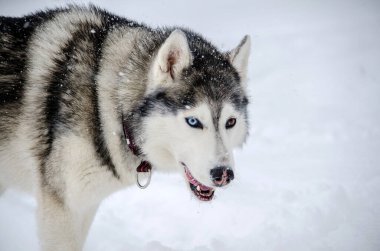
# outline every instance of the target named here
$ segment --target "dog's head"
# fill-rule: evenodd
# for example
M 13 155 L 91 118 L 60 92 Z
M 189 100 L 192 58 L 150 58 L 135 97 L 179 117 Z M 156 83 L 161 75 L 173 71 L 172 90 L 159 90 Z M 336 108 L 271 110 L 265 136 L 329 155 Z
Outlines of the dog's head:
M 228 53 L 221 53 L 212 45 L 193 33 L 174 30 L 166 39 L 157 51 L 151 64 L 148 76 L 148 82 L 145 96 L 143 114 L 141 135 L 142 139 L 141 148 L 147 159 L 155 168 L 163 170 L 180 170 L 197 198 L 204 200 L 212 200 L 214 193 L 214 187 L 220 187 L 226 185 L 234 179 L 234 168 L 233 149 L 242 145 L 246 138 L 248 131 L 246 84 L 247 65 L 250 47 L 250 40 L 248 36 L 244 37 L 238 47 Z

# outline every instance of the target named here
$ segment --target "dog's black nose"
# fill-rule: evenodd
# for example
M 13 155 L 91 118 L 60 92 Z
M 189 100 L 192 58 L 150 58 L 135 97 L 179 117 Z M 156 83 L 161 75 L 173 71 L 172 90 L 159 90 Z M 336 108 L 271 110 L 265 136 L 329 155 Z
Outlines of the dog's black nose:
M 222 186 L 226 185 L 231 182 L 234 178 L 234 174 L 231 168 L 230 168 L 226 166 L 218 166 L 218 167 L 211 169 L 210 173 L 213 183 L 217 186 Z

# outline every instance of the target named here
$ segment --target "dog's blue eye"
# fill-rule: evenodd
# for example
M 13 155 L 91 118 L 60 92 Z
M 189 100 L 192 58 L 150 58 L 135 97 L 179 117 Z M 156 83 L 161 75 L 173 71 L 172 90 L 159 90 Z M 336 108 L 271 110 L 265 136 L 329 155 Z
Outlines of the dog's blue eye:
M 188 125 L 194 128 L 204 129 L 203 128 L 203 126 L 201 122 L 197 119 L 193 117 L 189 117 L 185 118 Z

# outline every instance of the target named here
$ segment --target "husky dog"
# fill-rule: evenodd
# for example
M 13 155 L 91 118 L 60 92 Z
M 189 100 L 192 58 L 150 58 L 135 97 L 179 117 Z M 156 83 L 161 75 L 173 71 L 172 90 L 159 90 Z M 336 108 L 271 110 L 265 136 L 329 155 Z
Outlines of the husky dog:
M 250 38 L 246 35 L 236 49 L 223 53 L 199 35 L 185 28 L 172 28 L 154 29 L 127 19 L 116 16 L 92 6 L 86 7 L 70 6 L 66 8 L 40 12 L 19 18 L 0 17 L 0 186 L 4 189 L 8 187 L 16 187 L 35 193 L 38 203 L 38 226 L 42 250 L 81 250 L 92 220 L 101 201 L 113 192 L 136 182 L 143 188 L 149 184 L 140 181 L 141 172 L 178 170 L 182 174 L 191 192 L 200 200 L 208 201 L 213 198 L 215 188 L 227 185 L 234 177 L 233 149 L 243 144 L 248 134 L 247 106 L 248 102 L 246 90 L 247 66 L 250 48 Z

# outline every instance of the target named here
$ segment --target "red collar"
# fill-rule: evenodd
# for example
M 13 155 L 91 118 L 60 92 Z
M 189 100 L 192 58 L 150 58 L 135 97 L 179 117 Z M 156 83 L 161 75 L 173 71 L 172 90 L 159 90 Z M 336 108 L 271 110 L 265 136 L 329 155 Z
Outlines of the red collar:
M 152 167 L 150 163 L 148 161 L 142 160 L 138 167 L 136 168 L 137 174 L 136 178 L 137 184 L 140 188 L 145 188 L 149 185 L 150 181 Z M 135 142 L 132 134 L 128 127 L 126 122 L 124 122 L 124 117 L 123 119 L 123 127 L 124 135 L 126 139 L 128 147 L 135 156 L 140 157 L 142 153 L 140 148 L 137 146 Z M 148 180 L 145 185 L 141 185 L 139 181 L 138 174 L 141 173 L 146 173 L 149 172 L 149 176 Z

